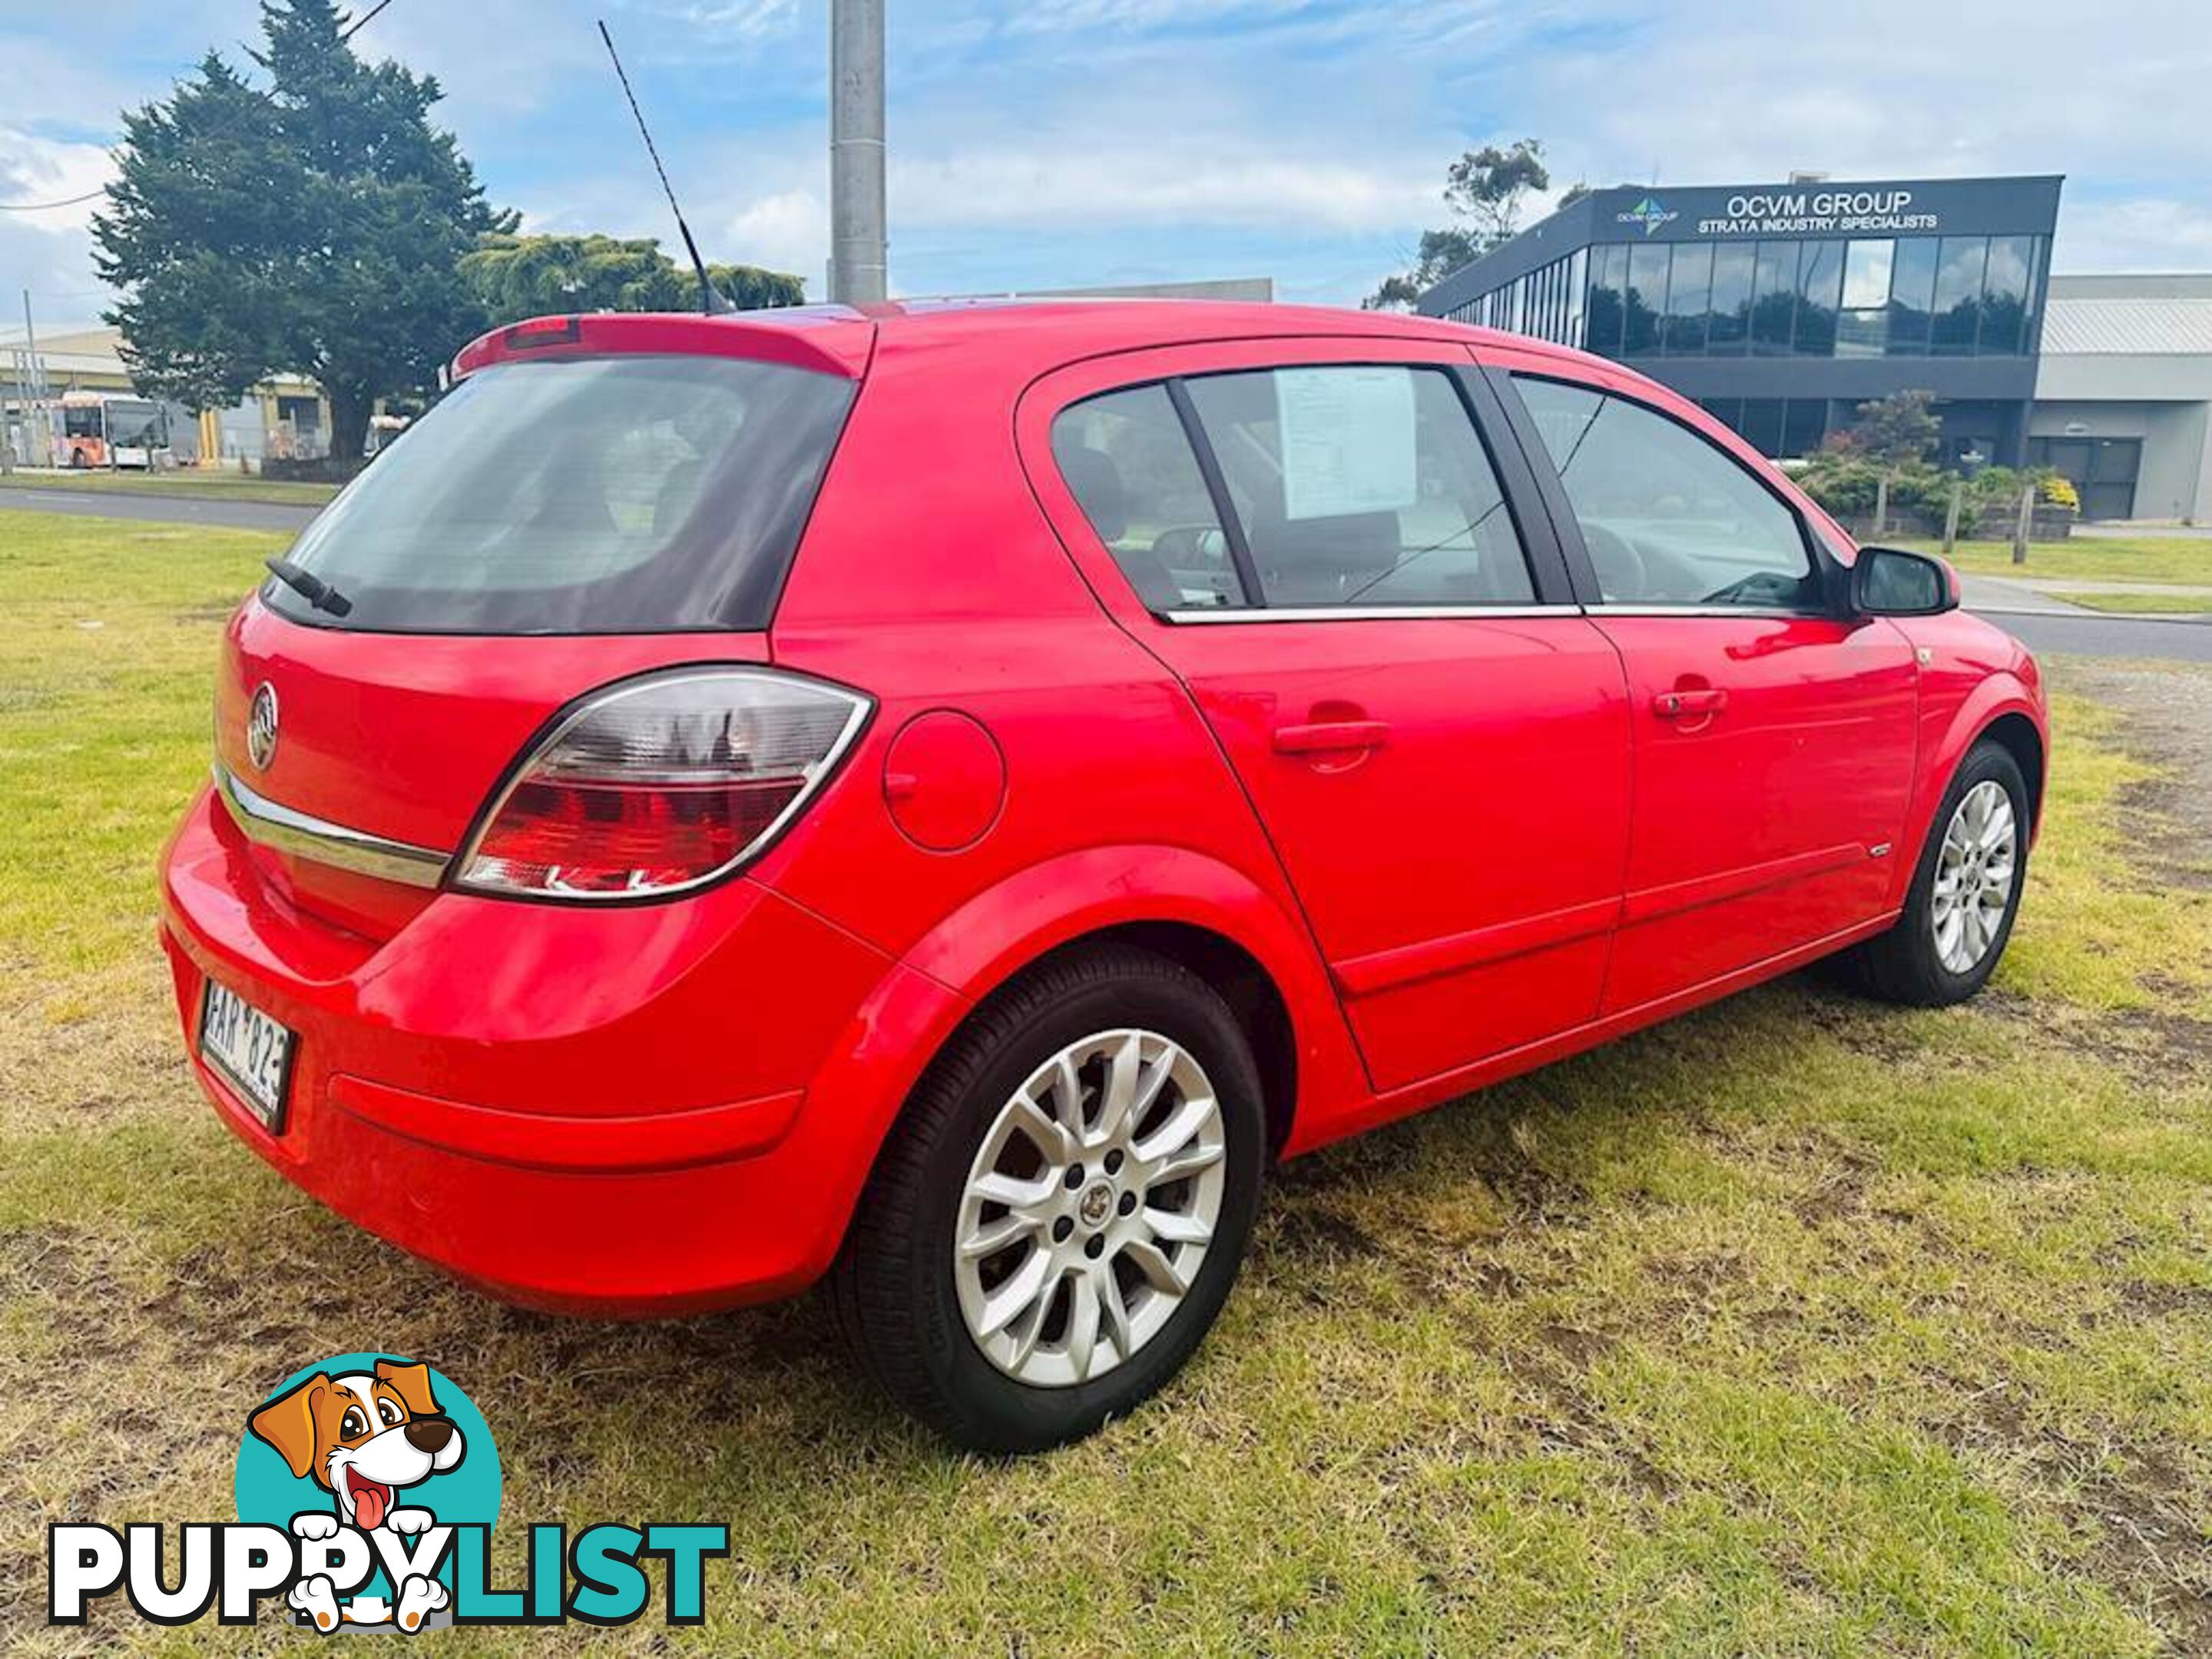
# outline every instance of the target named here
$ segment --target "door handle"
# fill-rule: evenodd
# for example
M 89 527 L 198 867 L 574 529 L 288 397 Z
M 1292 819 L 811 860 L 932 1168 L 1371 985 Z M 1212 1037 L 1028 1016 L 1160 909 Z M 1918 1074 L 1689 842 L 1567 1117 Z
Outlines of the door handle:
M 1723 687 L 1674 690 L 1656 695 L 1651 705 L 1654 714 L 1663 719 L 1693 719 L 1707 717 L 1720 713 L 1727 705 L 1728 693 Z
M 1376 720 L 1341 720 L 1286 726 L 1273 729 L 1273 744 L 1277 753 L 1293 755 L 1371 750 L 1382 747 L 1387 740 L 1389 727 L 1386 722 Z

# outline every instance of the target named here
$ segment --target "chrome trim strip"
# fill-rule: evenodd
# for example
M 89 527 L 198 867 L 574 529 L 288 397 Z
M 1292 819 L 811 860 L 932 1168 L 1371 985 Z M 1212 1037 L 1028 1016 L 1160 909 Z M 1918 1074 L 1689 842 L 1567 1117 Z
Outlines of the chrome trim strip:
M 1579 615 L 1582 608 L 1573 605 L 1406 605 L 1327 607 L 1229 608 L 1170 611 L 1164 614 L 1164 620 L 1175 624 L 1198 624 L 1432 619 L 1483 619 L 1508 620 Z
M 1832 611 L 1798 608 L 1717 605 L 1601 604 L 1583 607 L 1587 614 L 1593 617 L 1630 617 L 1743 618 L 1835 619 Z
M 452 854 L 388 839 L 295 811 L 258 794 L 219 763 L 213 767 L 215 791 L 243 835 L 253 842 L 314 861 L 398 883 L 424 888 L 439 887 Z

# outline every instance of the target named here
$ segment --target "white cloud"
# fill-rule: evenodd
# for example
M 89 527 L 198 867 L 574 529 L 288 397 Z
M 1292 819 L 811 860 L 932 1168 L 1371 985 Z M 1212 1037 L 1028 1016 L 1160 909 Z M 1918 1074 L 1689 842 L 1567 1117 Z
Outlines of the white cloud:
M 7 208 L 4 217 L 29 229 L 60 234 L 83 229 L 101 204 L 98 198 L 48 210 L 17 210 L 15 204 L 63 202 L 102 190 L 115 178 L 116 167 L 108 150 L 99 145 L 49 139 L 13 126 L 0 125 L 0 207 Z
M 2212 202 L 2156 197 L 2119 200 L 2063 202 L 2052 267 L 2059 272 L 2212 270 Z
M 721 0 L 716 3 L 658 3 L 650 8 L 668 14 L 672 20 L 717 36 L 744 40 L 757 40 L 788 31 L 796 25 L 798 8 L 797 0 Z
M 2056 0 L 2018 0 L 2002 13 L 1911 0 L 1778 0 L 1764 9 L 1727 0 L 908 0 L 890 15 L 893 277 L 910 289 L 983 281 L 1012 248 L 1028 282 L 1085 280 L 1104 265 L 1307 273 L 1304 291 L 1351 300 L 1398 262 L 1422 228 L 1440 222 L 1443 167 L 1464 148 L 1530 133 L 1546 139 L 1557 181 L 1679 183 L 1777 177 L 1796 167 L 1860 176 L 2052 171 L 2069 174 L 2057 258 L 2060 269 L 2212 265 L 2212 124 L 2202 113 L 2212 61 L 2203 0 L 2099 0 L 2093 26 Z M 681 194 L 711 253 L 797 270 L 818 288 L 827 236 L 822 0 L 399 0 L 362 37 L 364 49 L 437 74 L 451 96 L 438 115 L 458 131 L 496 203 L 521 205 L 533 227 L 674 237 L 590 25 L 604 8 L 629 60 Z M 34 196 L 32 178 L 102 179 L 96 144 L 118 106 L 164 91 L 167 75 L 82 67 L 130 62 L 90 21 L 6 33 L 0 66 L 0 198 Z M 76 290 L 92 289 L 80 219 L 21 228 L 0 213 L 0 285 L 30 258 L 74 248 Z M 252 0 L 207 0 L 187 23 L 164 22 L 157 53 L 252 33 Z
M 1575 41 L 1504 62 L 1473 77 L 1476 101 L 1548 140 L 1557 179 L 1687 184 L 1776 179 L 1801 167 L 1850 179 L 2059 172 L 2069 175 L 2057 256 L 2060 265 L 2089 269 L 2112 257 L 2203 266 L 2208 255 L 2187 228 L 2212 212 L 2212 123 L 2203 117 L 2203 88 L 2212 78 L 2212 33 L 2202 0 L 2101 0 L 2092 29 L 2069 7 L 2026 3 L 1996 16 L 1984 8 L 1928 6 L 1923 0 L 1858 0 L 1856 4 L 1750 7 L 1721 0 L 1600 0 Z M 2095 204 L 2115 192 L 2141 198 L 2144 210 L 2124 214 Z
M 1313 155 L 1212 155 L 1199 164 L 1177 153 L 1137 147 L 1103 149 L 1086 139 L 1048 145 L 957 149 L 933 155 L 894 153 L 889 186 L 898 219 L 921 228 L 974 227 L 1106 228 L 1119 224 L 1155 226 L 1191 223 L 1386 231 L 1431 210 L 1437 192 L 1401 168 Z
M 800 275 L 815 293 L 821 289 L 829 247 L 827 195 L 811 189 L 796 188 L 775 192 L 750 202 L 724 221 L 721 234 L 708 252 L 709 258 L 756 264 Z

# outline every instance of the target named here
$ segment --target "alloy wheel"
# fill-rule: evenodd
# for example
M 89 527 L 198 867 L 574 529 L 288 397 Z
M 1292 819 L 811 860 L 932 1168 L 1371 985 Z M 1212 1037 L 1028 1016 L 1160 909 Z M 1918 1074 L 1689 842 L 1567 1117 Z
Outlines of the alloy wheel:
M 1988 779 L 1973 786 L 1960 801 L 1946 829 L 1938 855 L 1930 909 L 1930 924 L 1937 955 L 1944 968 L 1954 975 L 1969 974 L 1982 962 L 2000 933 L 2019 873 L 2017 819 L 2009 797 L 2001 783 Z
M 1169 1322 L 1194 1284 L 1219 1221 L 1224 1184 L 1225 1135 L 1223 1113 L 1205 1072 L 1188 1049 L 1158 1032 L 1130 1029 L 1098 1032 L 1068 1045 L 1040 1066 L 997 1113 L 972 1163 L 959 1204 L 952 1264 L 963 1320 L 978 1348 L 999 1370 L 1031 1387 L 1070 1387 L 1092 1381 L 1131 1358 Z

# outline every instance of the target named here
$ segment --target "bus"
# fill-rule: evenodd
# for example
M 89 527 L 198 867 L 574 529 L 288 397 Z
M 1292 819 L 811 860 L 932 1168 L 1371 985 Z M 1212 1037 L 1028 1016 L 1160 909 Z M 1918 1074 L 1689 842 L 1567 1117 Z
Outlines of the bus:
M 75 470 L 103 467 L 151 469 L 170 445 L 167 410 L 158 402 L 126 394 L 81 392 L 66 393 L 60 400 L 61 433 L 58 445 L 60 463 Z

